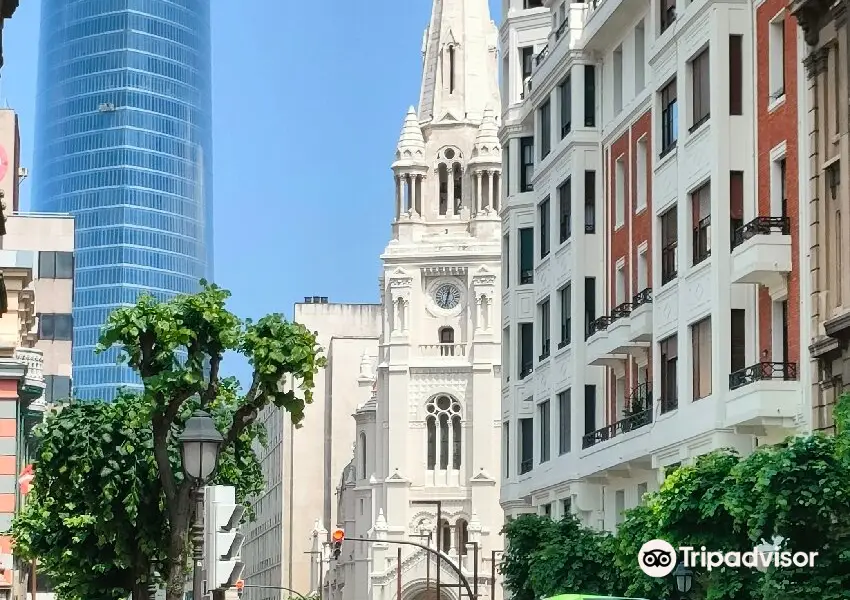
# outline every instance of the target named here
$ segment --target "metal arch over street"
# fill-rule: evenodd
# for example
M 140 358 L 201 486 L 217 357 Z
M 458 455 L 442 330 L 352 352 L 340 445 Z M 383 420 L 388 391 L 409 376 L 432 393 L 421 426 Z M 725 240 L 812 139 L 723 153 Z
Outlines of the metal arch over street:
M 447 555 L 439 551 L 424 544 L 416 542 L 404 540 L 382 540 L 376 539 L 347 537 L 345 541 L 357 541 L 369 543 L 382 543 L 413 546 L 420 548 L 438 557 L 449 565 L 458 576 L 466 589 L 470 599 L 477 599 L 467 579 L 458 565 Z M 439 589 L 437 592 L 439 597 L 440 592 Z

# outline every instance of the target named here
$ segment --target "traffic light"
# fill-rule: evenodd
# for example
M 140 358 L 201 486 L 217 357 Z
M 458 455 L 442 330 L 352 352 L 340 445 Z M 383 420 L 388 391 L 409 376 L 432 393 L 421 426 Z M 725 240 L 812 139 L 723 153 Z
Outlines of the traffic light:
M 338 528 L 333 531 L 332 536 L 332 546 L 333 556 L 335 560 L 338 560 L 341 552 L 342 543 L 345 537 L 345 534 L 343 529 Z
M 241 579 L 237 581 L 235 586 L 238 594 L 239 598 L 241 598 L 244 590 L 244 580 Z
M 207 486 L 204 495 L 205 512 L 204 519 L 205 538 L 204 569 L 206 576 L 206 591 L 231 588 L 237 585 L 241 578 L 245 566 L 240 557 L 241 549 L 244 542 L 244 535 L 238 531 L 245 508 L 235 501 L 235 488 L 231 486 Z

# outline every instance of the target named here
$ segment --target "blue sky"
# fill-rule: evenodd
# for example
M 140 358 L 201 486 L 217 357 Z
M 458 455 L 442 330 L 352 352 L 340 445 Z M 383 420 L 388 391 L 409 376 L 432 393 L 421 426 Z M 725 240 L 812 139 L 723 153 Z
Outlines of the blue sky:
M 380 255 L 389 237 L 393 203 L 393 179 L 389 168 L 407 106 L 418 103 L 422 35 L 430 16 L 431 0 L 371 0 L 367 3 L 340 0 L 299 2 L 275 0 L 210 0 L 213 4 L 214 175 L 216 282 L 234 292 L 230 308 L 241 316 L 258 317 L 270 312 L 291 314 L 293 303 L 308 295 L 323 295 L 336 302 L 377 302 Z M 5 64 L 0 81 L 0 101 L 19 112 L 23 165 L 31 168 L 40 0 L 24 0 L 3 31 Z M 499 19 L 500 0 L 490 0 L 492 18 Z M 29 186 L 25 183 L 22 190 L 22 208 L 29 207 Z

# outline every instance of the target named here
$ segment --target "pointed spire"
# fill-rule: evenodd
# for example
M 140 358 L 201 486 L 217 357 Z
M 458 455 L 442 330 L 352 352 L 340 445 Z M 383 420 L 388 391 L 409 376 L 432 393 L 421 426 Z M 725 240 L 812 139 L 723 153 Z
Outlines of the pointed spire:
M 479 121 L 486 105 L 499 99 L 497 55 L 498 31 L 489 11 L 488 0 L 432 0 L 431 19 L 424 38 L 425 52 L 419 109 L 419 120 L 422 125 L 446 120 L 460 122 Z
M 410 106 L 405 118 L 397 148 L 396 157 L 396 161 L 393 165 L 394 168 L 398 167 L 420 165 L 424 164 L 424 159 L 425 143 L 421 128 L 414 107 Z
M 383 508 L 379 508 L 379 513 L 375 525 L 375 529 L 381 531 L 386 531 L 388 528 L 387 522 L 384 513 Z

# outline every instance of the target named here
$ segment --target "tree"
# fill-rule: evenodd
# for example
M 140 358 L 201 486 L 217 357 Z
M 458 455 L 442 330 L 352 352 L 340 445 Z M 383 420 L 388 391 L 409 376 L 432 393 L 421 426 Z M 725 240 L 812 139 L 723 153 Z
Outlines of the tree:
M 72 559 L 77 560 L 77 584 L 66 585 L 67 598 L 114 598 L 132 591 L 135 597 L 143 598 L 152 567 L 164 576 L 168 600 L 182 599 L 196 483 L 184 477 L 176 438 L 191 410 L 200 406 L 212 412 L 224 437 L 218 480 L 238 483 L 241 497 L 262 488 L 261 475 L 250 445 L 261 433 L 255 421 L 260 410 L 271 404 L 287 410 L 296 426 L 303 420 L 305 405 L 311 402 L 315 375 L 325 363 L 313 333 L 277 314 L 243 322 L 224 308 L 229 292 L 203 281 L 201 292 L 161 302 L 143 295 L 134 306 L 114 310 L 106 323 L 99 347 L 100 352 L 116 344 L 123 348 L 126 361 L 139 373 L 145 391 L 134 399 L 124 395 L 112 405 L 73 402 L 45 423 L 42 445 L 35 467 L 34 496 L 15 524 L 15 537 L 21 556 L 39 556 L 44 544 L 54 544 L 54 568 L 73 578 Z M 221 360 L 228 350 L 244 354 L 254 371 L 247 393 L 239 396 L 235 382 L 220 377 Z M 85 483 L 105 498 L 84 498 L 78 488 Z M 113 521 L 119 532 L 110 535 L 109 523 Z M 104 573 L 103 581 L 89 575 Z M 78 582 L 81 576 L 96 581 Z M 285 378 L 293 385 L 284 390 Z M 53 506 L 47 496 L 56 496 Z
M 613 538 L 607 533 L 594 531 L 582 526 L 572 514 L 557 522 L 545 517 L 534 515 L 524 515 L 507 524 L 504 529 L 507 540 L 507 549 L 503 559 L 501 570 L 506 585 L 511 591 L 513 598 L 519 600 L 532 600 L 564 593 L 581 593 L 605 595 L 617 595 L 622 583 L 616 570 L 600 569 L 599 565 L 613 565 L 615 548 Z

